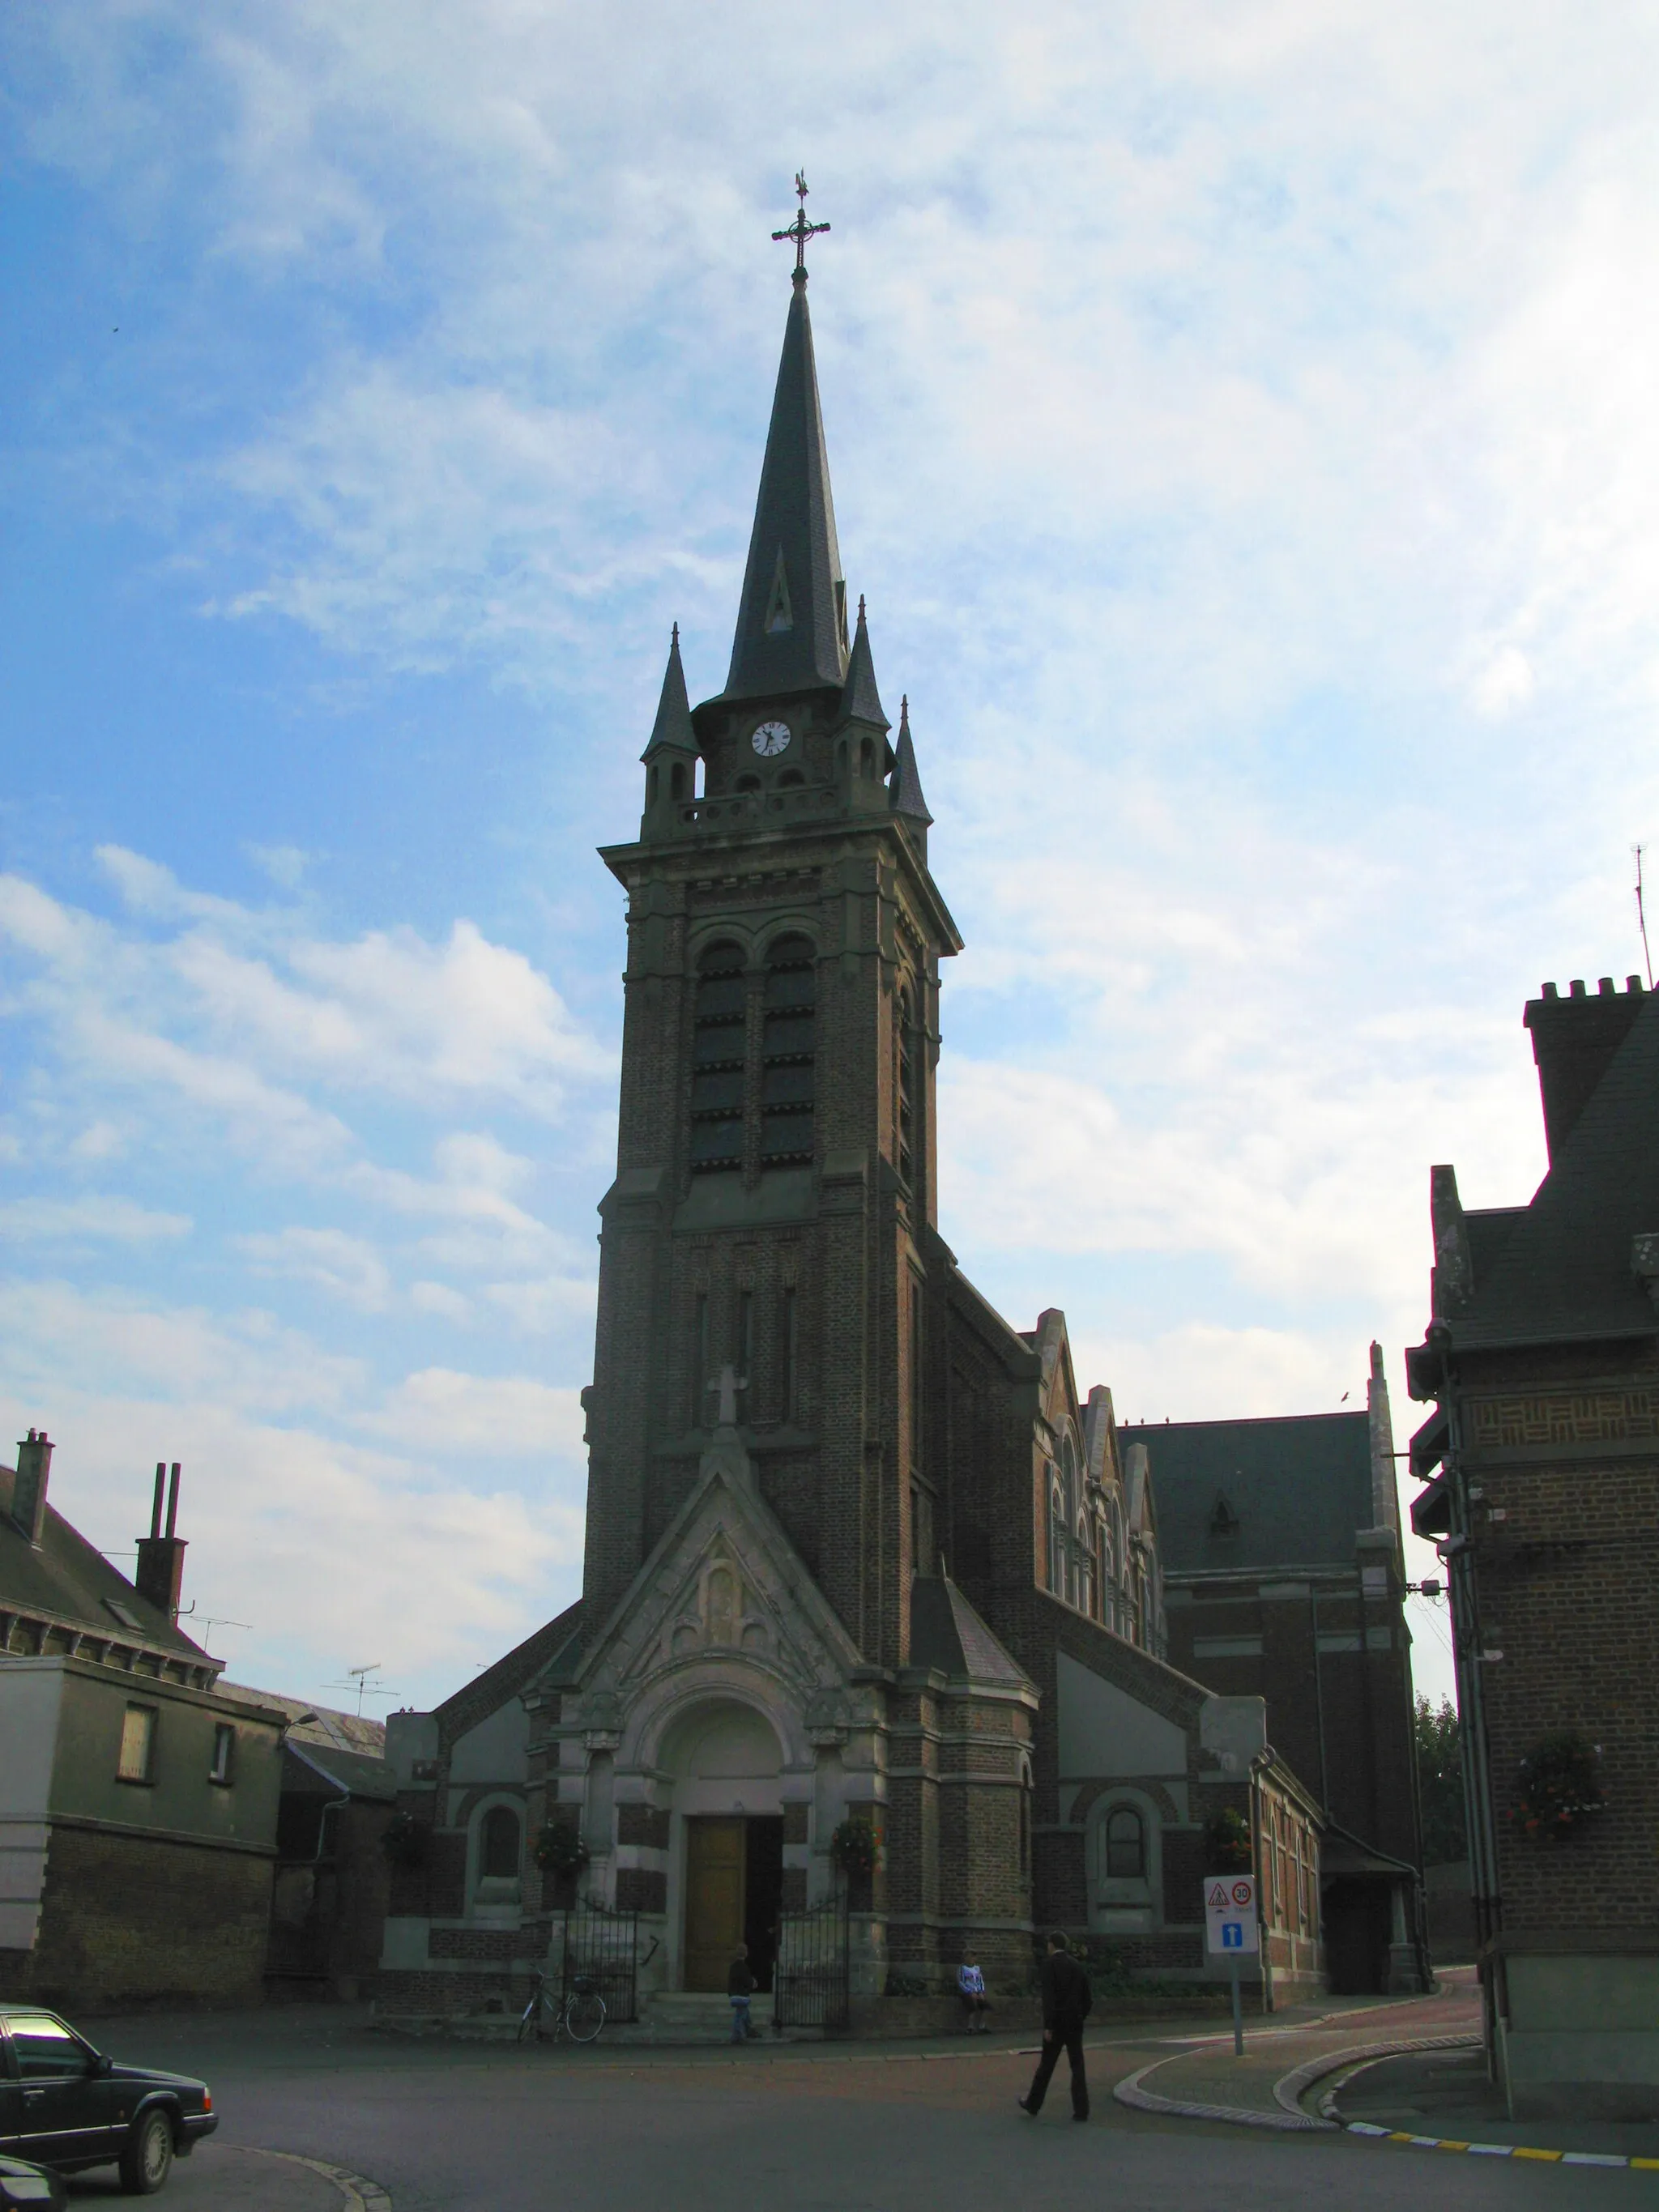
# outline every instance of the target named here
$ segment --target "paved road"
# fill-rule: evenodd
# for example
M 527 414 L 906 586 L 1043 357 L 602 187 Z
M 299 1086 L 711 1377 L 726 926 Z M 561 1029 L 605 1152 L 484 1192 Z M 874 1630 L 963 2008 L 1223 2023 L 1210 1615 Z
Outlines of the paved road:
M 1422 2208 L 1546 2207 L 1582 2212 L 1648 2197 L 1647 2176 L 1508 2165 L 1378 2146 L 1343 2136 L 1279 2136 L 1127 2112 L 1109 2095 L 1112 2081 L 1169 2051 L 1173 2026 L 1103 2030 L 1091 2047 L 1095 2118 L 1086 2128 L 1071 2124 L 1063 2086 L 1036 2124 L 1014 2106 L 1032 2064 L 1009 2044 L 939 2050 L 809 2048 L 674 2055 L 405 2043 L 370 2034 L 350 2014 L 319 2011 L 125 2024 L 96 2031 L 106 2045 L 209 2075 L 222 2118 L 221 2136 L 178 2173 L 177 2206 L 254 2206 L 257 2198 L 213 2193 L 235 2143 L 290 2149 L 355 2168 L 390 2189 L 397 2212 L 717 2212 L 787 2205 L 794 2212 L 1007 2212 L 1011 2206 L 1097 2212 L 1395 2212 L 1403 2196 Z

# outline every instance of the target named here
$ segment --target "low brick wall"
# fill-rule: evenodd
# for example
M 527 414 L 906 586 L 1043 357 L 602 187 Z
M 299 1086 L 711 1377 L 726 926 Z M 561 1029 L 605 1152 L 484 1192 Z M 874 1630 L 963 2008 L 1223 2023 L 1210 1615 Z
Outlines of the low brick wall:
M 176 2005 L 232 2007 L 260 2003 L 269 1931 L 274 1858 L 264 1855 L 173 1840 L 53 1826 L 50 1838 L 39 1935 L 33 1951 L 0 1951 L 0 1999 L 36 2001 L 74 2015 Z

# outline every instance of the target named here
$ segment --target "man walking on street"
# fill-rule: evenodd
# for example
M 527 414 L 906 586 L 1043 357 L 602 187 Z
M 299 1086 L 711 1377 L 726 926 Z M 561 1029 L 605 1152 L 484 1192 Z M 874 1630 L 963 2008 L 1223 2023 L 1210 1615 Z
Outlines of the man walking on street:
M 1040 1971 L 1043 2025 L 1042 2051 L 1029 2093 L 1017 2101 L 1033 2118 L 1039 2113 L 1062 2045 L 1070 2059 L 1073 2120 L 1084 2123 L 1090 2115 L 1082 2039 L 1083 2027 L 1092 2002 L 1089 1979 L 1082 1965 L 1070 1955 L 1065 1933 L 1054 1930 L 1047 1937 L 1047 1954 Z

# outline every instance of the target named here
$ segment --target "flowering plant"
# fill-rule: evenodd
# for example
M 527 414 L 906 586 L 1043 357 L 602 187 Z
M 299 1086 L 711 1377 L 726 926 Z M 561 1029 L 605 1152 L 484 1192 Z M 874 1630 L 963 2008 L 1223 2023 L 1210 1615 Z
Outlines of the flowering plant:
M 1222 1808 L 1205 1825 L 1206 1870 L 1213 1873 L 1248 1872 L 1251 1868 L 1253 1856 L 1249 1826 L 1243 1814 L 1233 1808 Z
M 544 1826 L 533 1845 L 533 1855 L 538 1868 L 562 1881 L 568 1881 L 578 1875 L 589 1860 L 589 1851 L 576 1829 L 565 1822 Z
M 1547 1835 L 1563 1840 L 1581 1821 L 1605 1809 L 1606 1794 L 1601 1780 L 1601 1748 L 1571 1731 L 1559 1731 L 1543 1739 L 1519 1764 L 1520 1787 L 1517 1802 L 1510 1809 L 1510 1821 L 1521 1832 L 1536 1840 Z
M 848 1876 L 863 1879 L 872 1875 L 878 1861 L 878 1847 L 870 1823 L 865 1820 L 848 1819 L 840 1823 L 832 1832 L 830 1847 L 833 1862 Z
M 405 1871 L 420 1868 L 426 1860 L 430 1835 L 429 1826 L 417 1820 L 410 1811 L 399 1811 L 386 1826 L 380 1838 L 383 1852 L 391 1864 Z

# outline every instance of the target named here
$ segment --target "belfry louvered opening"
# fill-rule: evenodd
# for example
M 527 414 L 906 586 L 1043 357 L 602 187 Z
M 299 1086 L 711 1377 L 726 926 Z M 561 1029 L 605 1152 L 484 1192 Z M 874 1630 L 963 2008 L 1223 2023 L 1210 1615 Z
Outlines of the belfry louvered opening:
M 696 995 L 690 1163 L 694 1173 L 742 1167 L 743 1163 L 747 1042 L 746 981 L 743 949 L 734 943 L 720 943 L 707 949 L 700 959 Z
M 761 1160 L 763 1166 L 811 1161 L 814 1144 L 816 967 L 812 945 L 805 936 L 791 935 L 776 940 L 769 953 L 764 986 L 761 1108 Z

